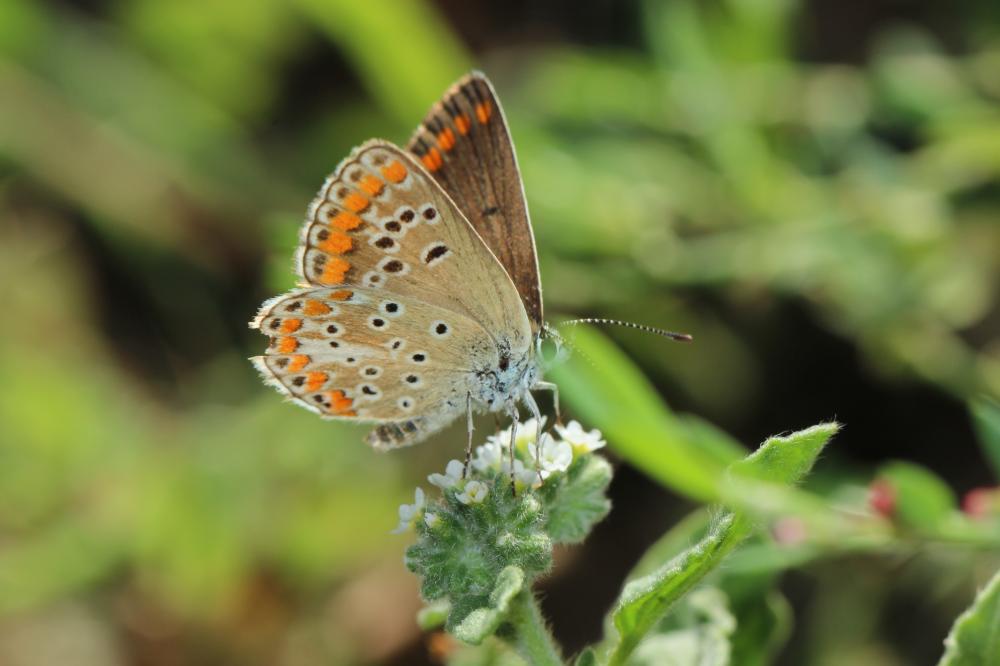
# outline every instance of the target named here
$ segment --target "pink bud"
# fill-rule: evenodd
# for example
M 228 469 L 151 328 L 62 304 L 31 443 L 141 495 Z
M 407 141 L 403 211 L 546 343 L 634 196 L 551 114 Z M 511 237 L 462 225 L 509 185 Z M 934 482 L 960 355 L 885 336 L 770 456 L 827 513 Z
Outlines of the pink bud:
M 869 489 L 868 502 L 871 509 L 877 514 L 887 518 L 891 518 L 895 512 L 896 504 L 896 493 L 895 489 L 890 482 L 884 479 L 876 479 L 870 484 Z
M 1000 513 L 1000 488 L 980 487 L 969 491 L 964 497 L 962 503 L 962 508 L 965 513 L 973 518 L 983 518 L 994 513 Z
M 777 543 L 784 545 L 796 545 L 805 541 L 808 535 L 806 527 L 802 520 L 792 517 L 787 517 L 779 519 L 775 522 L 772 528 L 772 536 Z

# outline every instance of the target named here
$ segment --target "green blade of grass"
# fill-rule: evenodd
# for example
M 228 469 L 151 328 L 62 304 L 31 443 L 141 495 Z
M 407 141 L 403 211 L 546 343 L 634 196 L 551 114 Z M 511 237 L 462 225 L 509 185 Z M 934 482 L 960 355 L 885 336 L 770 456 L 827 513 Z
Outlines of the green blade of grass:
M 567 404 L 589 424 L 599 427 L 616 453 L 665 486 L 696 500 L 713 502 L 717 497 L 716 486 L 726 465 L 745 453 L 740 445 L 720 431 L 694 418 L 676 415 L 662 402 L 654 388 L 631 360 L 606 338 L 594 329 L 576 328 L 570 341 L 577 354 L 565 365 L 554 369 L 552 373 Z

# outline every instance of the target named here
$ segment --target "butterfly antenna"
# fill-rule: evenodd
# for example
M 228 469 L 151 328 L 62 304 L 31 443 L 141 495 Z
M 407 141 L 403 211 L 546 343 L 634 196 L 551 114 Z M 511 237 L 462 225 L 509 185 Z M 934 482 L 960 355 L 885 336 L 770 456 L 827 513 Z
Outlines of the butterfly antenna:
M 650 333 L 673 340 L 687 342 L 694 340 L 690 334 L 669 331 L 655 327 L 620 320 L 601 318 L 582 318 L 561 322 L 560 326 L 586 324 L 615 325 L 642 331 Z

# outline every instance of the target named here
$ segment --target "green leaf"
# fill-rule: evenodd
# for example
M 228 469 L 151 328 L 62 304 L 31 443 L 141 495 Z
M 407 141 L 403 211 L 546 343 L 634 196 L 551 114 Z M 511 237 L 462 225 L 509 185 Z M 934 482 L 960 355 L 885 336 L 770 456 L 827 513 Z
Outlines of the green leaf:
M 708 530 L 710 525 L 710 513 L 708 509 L 703 508 L 694 511 L 675 524 L 645 551 L 640 559 L 628 574 L 625 580 L 630 580 L 649 574 L 702 538 Z
M 822 423 L 786 436 L 771 436 L 758 449 L 742 460 L 735 463 L 729 468 L 732 473 L 755 479 L 791 485 L 799 483 L 811 469 L 820 452 L 840 427 L 837 423 Z
M 609 664 L 622 664 L 635 649 L 641 640 L 679 599 L 689 591 L 720 563 L 722 559 L 750 533 L 750 522 L 746 519 L 730 513 L 717 522 L 705 538 L 654 573 L 626 584 L 613 615 L 613 623 L 619 637 L 611 652 Z
M 945 524 L 956 510 L 956 500 L 951 490 L 939 477 L 920 465 L 903 461 L 896 461 L 883 466 L 878 475 L 890 484 L 895 494 L 895 517 L 904 526 L 920 530 L 933 531 Z
M 628 662 L 632 666 L 728 666 L 731 662 L 731 645 L 730 638 L 736 627 L 736 619 L 729 610 L 726 595 L 715 587 L 704 587 L 693 592 L 685 599 L 678 613 L 674 613 L 677 621 L 661 623 L 660 630 L 643 640 Z
M 520 568 L 513 566 L 508 566 L 501 571 L 497 579 L 496 584 L 489 598 L 489 606 L 477 609 L 468 614 L 452 631 L 455 637 L 469 644 L 478 645 L 486 638 L 494 633 L 506 617 L 512 600 L 523 588 L 525 581 L 525 574 Z
M 719 519 L 701 541 L 649 575 L 630 582 L 626 585 L 613 612 L 612 621 L 617 636 L 610 636 L 606 641 L 610 664 L 623 664 L 642 639 L 680 598 L 689 591 L 720 563 L 722 559 L 752 532 L 753 524 L 746 516 L 738 513 L 727 513 Z M 802 479 L 811 468 L 823 447 L 840 427 L 833 423 L 819 425 L 785 437 L 771 437 L 759 449 L 731 469 L 733 475 L 784 483 L 795 483 Z
M 995 474 L 1000 478 L 1000 404 L 990 398 L 983 398 L 972 403 L 971 408 L 974 418 L 975 426 L 985 454 L 993 466 Z
M 587 647 L 578 656 L 574 662 L 574 666 L 598 666 L 599 663 L 597 655 L 593 648 Z
M 580 458 L 569 470 L 565 478 L 552 489 L 551 497 L 546 498 L 547 531 L 551 539 L 557 543 L 579 543 L 585 538 L 595 524 L 607 514 L 611 505 L 604 493 L 612 477 L 611 467 L 604 458 L 594 455 L 588 455 Z
M 957 619 L 945 641 L 946 650 L 938 666 L 987 666 L 1000 663 L 1000 571 L 998 571 L 986 587 L 977 596 L 971 607 Z
M 776 653 L 787 640 L 791 631 L 792 611 L 785 597 L 774 588 L 776 576 L 769 573 L 744 575 L 732 574 L 727 562 L 726 572 L 720 586 L 728 595 L 732 612 L 736 619 L 736 630 L 730 639 L 732 646 L 732 662 L 741 666 L 765 666 L 771 663 Z
M 742 447 L 723 433 L 691 417 L 681 418 L 671 412 L 643 374 L 623 352 L 598 332 L 590 328 L 576 327 L 570 340 L 577 353 L 567 364 L 553 369 L 552 373 L 567 403 L 588 422 L 600 428 L 616 453 L 664 485 L 695 500 L 715 501 L 717 483 L 726 465 L 746 453 Z

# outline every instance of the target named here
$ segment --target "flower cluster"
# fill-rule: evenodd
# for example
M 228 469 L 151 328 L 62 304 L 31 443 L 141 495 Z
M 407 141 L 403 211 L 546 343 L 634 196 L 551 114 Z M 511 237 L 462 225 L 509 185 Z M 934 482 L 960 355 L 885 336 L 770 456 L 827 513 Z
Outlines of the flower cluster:
M 538 490 L 550 476 L 566 473 L 576 458 L 604 447 L 606 443 L 599 430 L 586 431 L 576 420 L 565 425 L 555 424 L 558 439 L 544 431 L 539 439 L 537 433 L 545 428 L 546 420 L 543 416 L 540 422 L 533 418 L 519 425 L 514 434 L 514 456 L 510 455 L 512 428 L 508 428 L 488 437 L 486 443 L 475 448 L 468 476 L 461 461 L 454 459 L 449 461 L 443 474 L 435 473 L 428 477 L 428 482 L 444 491 L 454 491 L 456 500 L 465 505 L 482 503 L 489 494 L 489 481 L 499 475 L 513 479 L 516 493 L 528 488 Z M 399 507 L 399 524 L 393 533 L 406 532 L 421 518 L 427 527 L 433 527 L 438 519 L 435 513 L 427 511 L 424 490 L 417 487 L 414 504 L 405 504 Z
M 539 435 L 546 422 L 533 419 L 491 436 L 475 449 L 468 471 L 460 460 L 450 460 L 443 473 L 430 474 L 428 481 L 442 491 L 437 499 L 429 499 L 421 488 L 417 488 L 413 503 L 400 506 L 398 532 L 415 529 L 418 539 L 406 552 L 405 564 L 422 578 L 422 596 L 429 601 L 445 599 L 450 603 L 449 628 L 456 628 L 471 612 L 485 608 L 498 596 L 494 588 L 503 571 L 529 581 L 549 568 L 553 543 L 571 543 L 580 541 L 611 507 L 604 493 L 611 477 L 611 468 L 603 458 L 591 454 L 605 445 L 599 431 L 587 431 L 576 421 Z

